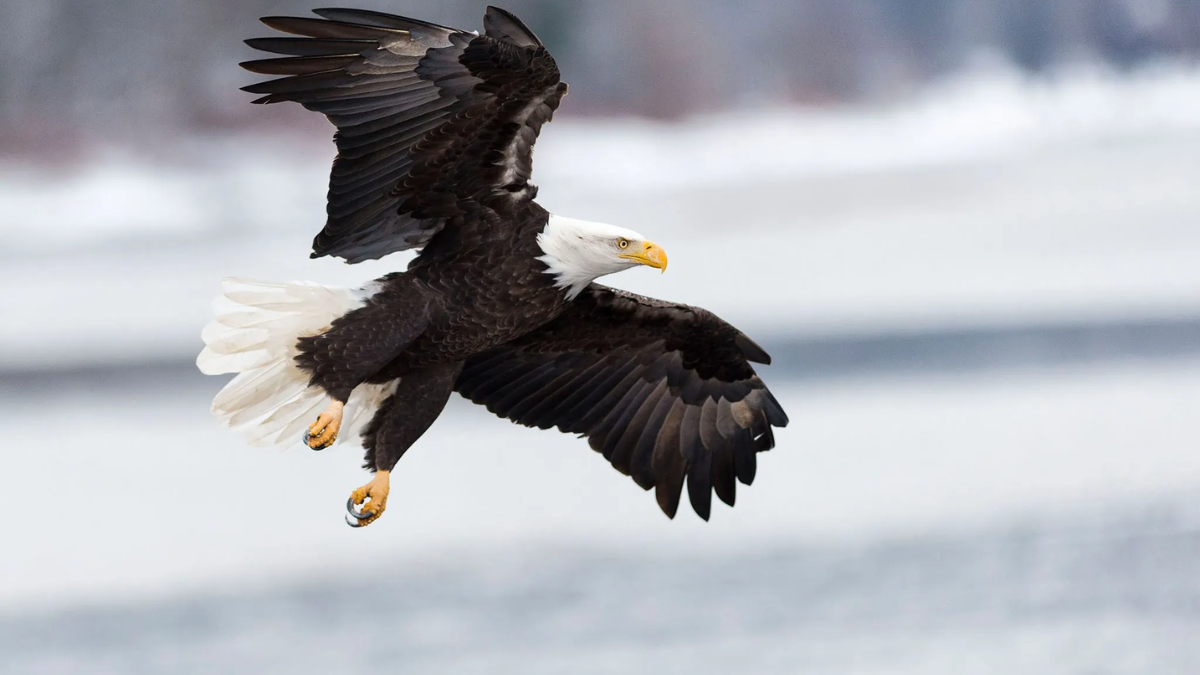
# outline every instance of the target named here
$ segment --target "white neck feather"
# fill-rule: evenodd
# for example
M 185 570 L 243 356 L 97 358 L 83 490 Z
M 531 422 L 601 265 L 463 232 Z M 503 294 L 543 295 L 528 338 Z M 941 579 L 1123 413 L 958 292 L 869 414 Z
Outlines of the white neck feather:
M 545 254 L 537 258 L 547 265 L 546 273 L 556 276 L 555 286 L 566 290 L 567 299 L 573 299 L 588 285 L 599 277 L 628 268 L 629 264 L 614 255 L 613 242 L 622 237 L 638 242 L 644 238 L 636 232 L 607 224 L 573 219 L 550 214 L 545 230 L 538 235 L 538 244 Z

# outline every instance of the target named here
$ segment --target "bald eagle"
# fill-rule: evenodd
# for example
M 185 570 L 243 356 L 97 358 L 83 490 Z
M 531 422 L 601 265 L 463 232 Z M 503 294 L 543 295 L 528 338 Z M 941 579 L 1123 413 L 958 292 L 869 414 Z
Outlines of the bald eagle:
M 489 6 L 482 35 L 408 18 L 354 9 L 314 9 L 319 18 L 266 17 L 264 24 L 289 35 L 247 40 L 254 49 L 282 56 L 241 63 L 250 72 L 280 77 L 244 87 L 264 104 L 290 100 L 325 115 L 337 128 L 325 226 L 313 243 L 312 257 L 337 256 L 352 264 L 409 249 L 421 250 L 403 272 L 390 273 L 360 289 L 226 279 L 196 364 L 205 374 L 238 373 L 215 398 L 212 409 L 223 424 L 244 431 L 251 444 L 281 444 L 298 438 L 317 451 L 342 438 L 361 438 L 371 482 L 353 491 L 346 505 L 352 527 L 373 523 L 386 509 L 390 470 L 436 419 L 454 391 L 514 423 L 586 436 L 590 446 L 645 490 L 653 488 L 663 513 L 674 518 L 685 481 L 693 511 L 707 521 L 713 495 L 733 506 L 736 480 L 750 485 L 756 472 L 756 453 L 774 447 L 773 428 L 787 425 L 787 416 L 750 364 L 771 362 L 766 352 L 740 331 L 703 309 L 651 299 L 596 284 L 595 279 L 640 265 L 665 271 L 669 258 L 660 246 L 629 229 L 550 214 L 534 201 L 538 189 L 530 183 L 534 142 L 568 90 L 555 62 L 540 40 L 514 15 Z

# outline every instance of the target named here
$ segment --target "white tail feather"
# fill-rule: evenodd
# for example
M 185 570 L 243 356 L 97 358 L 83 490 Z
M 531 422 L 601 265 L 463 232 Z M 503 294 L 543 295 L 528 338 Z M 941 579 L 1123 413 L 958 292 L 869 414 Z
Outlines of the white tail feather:
M 212 410 L 222 425 L 241 431 L 252 446 L 282 445 L 300 441 L 301 433 L 329 402 L 321 389 L 308 385 L 308 375 L 295 364 L 298 338 L 326 332 L 335 319 L 362 305 L 375 289 L 350 289 L 305 282 L 279 283 L 230 278 L 222 281 L 222 294 L 214 302 L 215 318 L 201 332 L 206 346 L 196 359 L 197 367 L 205 374 L 239 373 L 214 398 Z M 396 382 L 378 385 L 360 385 L 352 393 L 345 407 L 338 442 L 357 442 L 359 435 L 374 413 L 395 390 Z

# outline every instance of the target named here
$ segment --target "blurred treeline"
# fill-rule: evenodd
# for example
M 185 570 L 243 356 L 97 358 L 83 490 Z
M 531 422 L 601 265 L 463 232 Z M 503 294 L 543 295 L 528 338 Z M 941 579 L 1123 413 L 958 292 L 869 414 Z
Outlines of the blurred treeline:
M 1200 0 L 508 0 L 504 5 L 527 21 L 554 52 L 572 86 L 569 109 L 572 114 L 629 114 L 662 117 L 741 106 L 888 99 L 938 77 L 999 63 L 1038 73 L 1080 63 L 1104 63 L 1120 68 L 1159 58 L 1193 58 L 1200 49 Z M 134 141 L 189 128 L 218 129 L 300 117 L 280 106 L 270 115 L 252 109 L 238 87 L 255 79 L 235 66 L 253 54 L 240 40 L 267 32 L 254 18 L 267 14 L 305 14 L 310 7 L 343 3 L 327 0 L 0 0 L 0 152 L 43 147 L 52 139 L 65 146 L 90 137 Z M 405 14 L 469 29 L 479 29 L 484 2 L 464 0 L 344 0 L 345 4 Z

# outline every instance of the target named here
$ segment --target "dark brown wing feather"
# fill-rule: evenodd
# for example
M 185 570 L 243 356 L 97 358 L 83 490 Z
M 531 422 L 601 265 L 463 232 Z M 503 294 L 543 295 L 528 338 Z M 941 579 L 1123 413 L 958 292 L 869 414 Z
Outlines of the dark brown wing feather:
M 294 101 L 326 115 L 338 129 L 335 139 L 339 153 L 331 172 L 326 226 L 313 242 L 313 258 L 332 254 L 353 263 L 424 245 L 453 217 L 461 214 L 463 201 L 474 201 L 494 209 L 537 195 L 530 181 L 533 147 L 543 124 L 550 120 L 567 88 L 552 57 L 524 24 L 507 12 L 490 7 L 485 17 L 486 32 L 483 36 L 408 18 L 363 10 L 314 9 L 321 18 L 267 17 L 262 22 L 279 31 L 304 37 L 276 37 L 247 40 L 254 49 L 286 56 L 242 63 L 251 72 L 285 76 L 245 87 L 246 91 L 263 95 L 256 103 Z M 460 218 L 462 228 L 478 221 Z
M 786 426 L 788 418 L 749 362 L 769 363 L 768 355 L 745 335 L 706 310 L 659 301 L 593 284 L 557 320 L 519 339 L 468 360 L 455 387 L 461 394 L 500 416 L 528 426 L 586 435 L 591 446 L 645 489 L 655 488 L 659 505 L 670 518 L 675 515 L 685 480 L 693 509 L 704 519 L 709 518 L 712 492 L 730 506 L 736 499 L 735 480 L 749 485 L 755 476 L 755 453 L 775 446 L 772 428 Z

